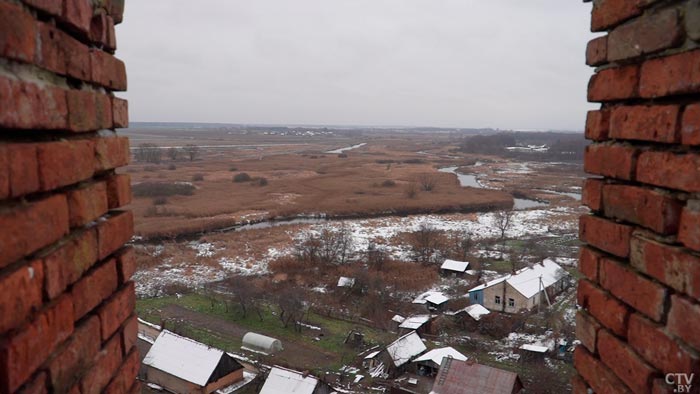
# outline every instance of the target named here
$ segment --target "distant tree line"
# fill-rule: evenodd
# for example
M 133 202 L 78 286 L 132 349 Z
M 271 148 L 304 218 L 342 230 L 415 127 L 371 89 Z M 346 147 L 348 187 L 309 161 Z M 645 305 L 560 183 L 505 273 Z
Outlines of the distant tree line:
M 181 157 L 185 157 L 191 161 L 195 160 L 199 154 L 200 148 L 193 144 L 188 144 L 183 147 L 172 147 L 164 149 L 152 143 L 143 143 L 133 150 L 134 158 L 136 161 L 157 164 L 161 162 L 163 157 L 164 152 L 170 160 L 175 161 L 179 160 Z

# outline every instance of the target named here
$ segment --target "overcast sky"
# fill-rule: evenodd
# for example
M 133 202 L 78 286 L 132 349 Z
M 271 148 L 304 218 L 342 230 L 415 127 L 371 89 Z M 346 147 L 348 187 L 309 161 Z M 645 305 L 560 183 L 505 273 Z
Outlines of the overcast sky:
M 131 121 L 167 121 L 269 124 L 392 125 L 582 130 L 588 105 L 586 101 L 586 86 L 592 70 L 584 64 L 586 42 L 593 37 L 589 32 L 590 5 L 576 0 L 126 0 L 125 21 L 117 27 L 118 54 L 127 64 L 130 91 L 120 96 L 129 99 Z

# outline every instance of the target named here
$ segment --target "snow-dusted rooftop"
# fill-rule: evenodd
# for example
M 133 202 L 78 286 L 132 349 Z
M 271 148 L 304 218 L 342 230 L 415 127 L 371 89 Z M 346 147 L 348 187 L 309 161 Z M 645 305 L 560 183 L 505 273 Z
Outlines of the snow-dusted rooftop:
M 465 312 L 475 320 L 477 321 L 480 320 L 483 315 L 486 315 L 490 313 L 488 309 L 483 306 L 479 304 L 475 304 L 467 307 L 462 310 Z
M 337 284 L 337 287 L 350 287 L 354 286 L 355 280 L 354 278 L 344 277 L 340 277 Z
M 158 369 L 174 376 L 201 386 L 205 386 L 218 364 L 224 352 L 218 349 L 209 347 L 193 340 L 180 336 L 164 329 L 160 334 L 141 363 Z
M 453 271 L 458 272 L 465 272 L 469 266 L 469 262 L 458 261 L 449 259 L 446 259 L 441 266 L 441 269 Z
M 403 323 L 406 319 L 402 316 L 397 314 L 392 317 L 392 321 L 396 322 L 397 323 Z
M 425 304 L 429 302 L 435 305 L 439 305 L 449 300 L 449 298 L 444 293 L 436 291 L 427 291 L 414 299 L 413 304 Z
M 393 361 L 396 367 L 399 367 L 422 353 L 427 349 L 425 345 L 418 334 L 414 331 L 399 338 L 388 346 L 386 350 Z
M 543 346 L 534 345 L 528 344 L 524 344 L 519 347 L 519 348 L 525 350 L 538 353 L 545 353 L 549 350 L 547 347 Z
M 531 267 L 526 267 L 520 270 L 514 275 L 507 275 L 503 277 L 495 279 L 485 284 L 472 288 L 469 292 L 481 290 L 499 283 L 505 281 L 525 297 L 530 298 L 543 289 L 540 283 L 540 277 L 544 289 L 555 283 L 567 274 L 557 263 L 550 259 L 546 259 L 539 264 L 535 264 Z
M 318 383 L 318 379 L 311 375 L 305 375 L 299 372 L 275 366 L 271 370 L 259 394 L 313 394 Z
M 436 365 L 441 365 L 443 358 L 448 357 L 462 361 L 466 361 L 467 357 L 462 354 L 455 349 L 451 347 L 444 347 L 431 350 L 427 352 L 421 356 L 415 359 L 414 362 L 425 361 L 433 361 Z
M 399 328 L 409 329 L 411 330 L 415 330 L 419 328 L 426 323 L 431 320 L 431 315 L 417 315 L 406 318 L 399 326 Z

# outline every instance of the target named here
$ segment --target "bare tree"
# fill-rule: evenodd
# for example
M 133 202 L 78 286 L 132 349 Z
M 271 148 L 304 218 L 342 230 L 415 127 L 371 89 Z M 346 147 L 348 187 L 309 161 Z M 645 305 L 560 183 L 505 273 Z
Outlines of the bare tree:
M 418 187 L 417 183 L 412 181 L 407 184 L 404 189 L 404 193 L 406 197 L 410 199 L 414 199 L 417 196 L 418 192 Z
M 429 173 L 424 173 L 417 176 L 417 181 L 423 191 L 433 191 L 437 183 L 437 179 L 435 174 Z
M 505 249 L 506 233 L 511 226 L 512 225 L 513 211 L 509 210 L 501 210 L 494 213 L 494 224 L 496 228 L 499 232 L 499 240 L 501 244 L 501 259 L 503 256 L 503 250 Z
M 304 234 L 301 238 L 297 240 L 294 246 L 294 253 L 297 259 L 301 261 L 311 262 L 315 262 L 319 260 L 321 251 L 321 242 L 319 236 L 313 233 L 309 232 Z
M 353 244 L 352 233 L 345 224 L 338 229 L 328 226 L 324 226 L 318 234 L 309 232 L 296 243 L 296 252 L 297 258 L 303 261 L 320 261 L 327 264 L 344 264 L 349 260 Z
M 232 301 L 239 305 L 241 312 L 243 318 L 247 317 L 248 312 L 252 311 L 256 312 L 260 320 L 262 320 L 262 313 L 260 308 L 260 304 L 262 293 L 249 278 L 241 276 L 235 276 L 228 279 L 224 282 L 227 292 L 230 296 Z
M 198 156 L 200 148 L 197 146 L 193 144 L 188 144 L 183 147 L 183 150 L 187 156 L 188 156 L 190 161 L 194 161 L 194 159 Z
M 170 160 L 175 161 L 178 159 L 180 152 L 181 151 L 177 148 L 175 147 L 171 147 L 167 149 L 166 153 Z
M 472 237 L 472 233 L 468 230 L 464 230 L 464 231 L 453 233 L 451 237 L 452 249 L 452 255 L 457 259 L 461 261 L 467 261 L 473 247 L 474 243 Z
M 161 159 L 162 150 L 156 145 L 152 143 L 143 143 L 136 148 L 134 152 L 134 156 L 137 161 L 153 163 L 160 163 Z
M 384 247 L 380 245 L 370 242 L 365 252 L 367 264 L 377 270 L 381 271 L 387 259 L 387 253 Z
M 288 327 L 290 323 L 294 323 L 294 327 L 298 331 L 302 330 L 299 324 L 305 312 L 306 308 L 300 289 L 295 287 L 286 287 L 277 292 L 276 302 L 279 309 L 278 317 L 282 323 L 284 328 Z
M 443 245 L 442 241 L 443 241 L 441 232 L 427 224 L 424 223 L 419 226 L 418 230 L 410 234 L 409 240 L 413 256 L 416 261 L 422 263 L 426 263 L 435 262 L 440 255 Z
M 353 245 L 353 235 L 351 230 L 344 222 L 340 228 L 338 232 L 338 247 L 339 251 L 338 256 L 338 263 L 343 264 L 347 263 L 351 256 L 352 249 Z

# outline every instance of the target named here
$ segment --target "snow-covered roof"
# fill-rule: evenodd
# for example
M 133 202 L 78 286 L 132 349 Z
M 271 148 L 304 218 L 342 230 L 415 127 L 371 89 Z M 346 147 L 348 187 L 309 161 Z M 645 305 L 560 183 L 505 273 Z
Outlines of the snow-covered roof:
M 507 275 L 493 280 L 485 284 L 473 288 L 468 292 L 478 291 L 505 281 L 526 298 L 530 298 L 538 293 L 542 288 L 540 284 L 540 277 L 544 288 L 548 287 L 555 283 L 566 275 L 566 271 L 551 259 L 546 259 L 539 264 L 535 264 L 531 267 L 526 267 L 520 270 L 514 275 Z
M 399 367 L 422 353 L 427 349 L 420 336 L 414 331 L 399 338 L 391 344 L 387 346 L 386 350 L 397 368 Z
M 169 374 L 201 386 L 205 386 L 219 362 L 224 352 L 218 349 L 209 347 L 193 340 L 180 336 L 164 329 L 158 337 L 141 363 L 165 372 Z
M 479 304 L 475 304 L 467 307 L 462 310 L 471 316 L 474 320 L 479 321 L 483 315 L 486 315 L 490 313 L 488 309 L 483 306 Z
M 303 373 L 276 366 L 271 369 L 265 382 L 259 394 L 313 394 L 318 383 L 318 379 L 311 375 L 304 375 Z
M 365 360 L 372 359 L 378 355 L 381 351 L 373 351 L 364 357 Z
M 427 352 L 421 356 L 415 359 L 414 362 L 425 361 L 433 361 L 436 365 L 441 365 L 443 358 L 448 357 L 462 361 L 467 360 L 467 357 L 451 347 L 444 347 L 431 350 Z
M 519 348 L 525 350 L 533 352 L 541 353 L 545 353 L 549 350 L 547 347 L 543 346 L 533 345 L 528 344 L 524 344 L 519 347 Z
M 469 266 L 469 262 L 458 261 L 456 260 L 446 259 L 441 266 L 441 269 L 459 272 L 465 272 Z
M 405 321 L 405 318 L 402 316 L 397 314 L 392 317 L 392 321 L 399 323 L 401 323 Z
M 435 305 L 439 305 L 449 300 L 449 298 L 444 293 L 436 291 L 427 291 L 414 299 L 413 304 L 424 304 L 429 302 Z
M 431 315 L 416 315 L 407 318 L 399 325 L 399 329 L 400 328 L 415 330 L 419 328 L 426 323 L 431 320 Z
M 355 280 L 354 278 L 347 277 L 343 277 L 341 276 L 338 281 L 337 286 L 338 287 L 350 287 L 354 286 Z

